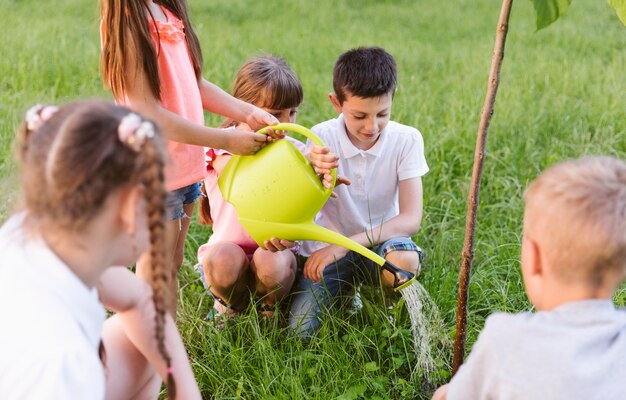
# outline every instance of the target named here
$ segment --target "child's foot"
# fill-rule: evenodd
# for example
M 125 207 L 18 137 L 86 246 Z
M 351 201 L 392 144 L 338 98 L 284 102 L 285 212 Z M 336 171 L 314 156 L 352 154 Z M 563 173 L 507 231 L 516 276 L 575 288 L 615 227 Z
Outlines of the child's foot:
M 231 319 L 240 314 L 216 301 L 212 310 L 208 314 L 206 319 L 214 322 L 216 327 L 219 329 L 223 329 L 227 320 Z
M 215 295 L 209 290 L 209 292 L 214 299 L 214 303 L 213 308 L 207 316 L 207 320 L 211 320 L 215 321 L 218 328 L 223 328 L 226 320 L 230 319 L 239 315 L 239 312 L 235 310 L 226 304 L 222 299 Z
M 223 304 L 219 301 L 216 300 L 214 304 L 214 309 L 216 312 L 216 317 L 223 316 L 226 318 L 231 318 L 235 317 L 239 315 L 239 313 L 233 309 Z
M 273 305 L 262 303 L 257 308 L 257 309 L 259 316 L 266 318 L 272 318 L 275 314 L 276 307 Z

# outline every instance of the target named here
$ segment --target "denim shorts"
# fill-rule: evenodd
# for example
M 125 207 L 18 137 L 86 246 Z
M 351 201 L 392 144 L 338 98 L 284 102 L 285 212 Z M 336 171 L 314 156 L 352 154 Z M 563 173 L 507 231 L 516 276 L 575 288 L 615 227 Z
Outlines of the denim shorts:
M 168 220 L 177 220 L 186 217 L 191 217 L 186 215 L 182 206 L 194 203 L 202 194 L 201 189 L 201 184 L 198 182 L 175 190 L 168 193 L 165 204 Z

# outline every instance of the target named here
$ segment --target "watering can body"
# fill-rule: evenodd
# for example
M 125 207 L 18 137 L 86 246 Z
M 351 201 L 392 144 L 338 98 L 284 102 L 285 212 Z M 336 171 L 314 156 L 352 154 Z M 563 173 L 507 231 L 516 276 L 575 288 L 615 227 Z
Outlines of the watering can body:
M 315 224 L 314 217 L 321 209 L 332 193 L 332 189 L 325 188 L 310 163 L 293 144 L 286 140 L 279 140 L 269 144 L 254 155 L 246 156 L 233 155 L 223 170 L 218 181 L 223 197 L 236 208 L 239 221 L 254 240 L 262 247 L 265 241 L 275 237 L 292 241 L 299 240 L 315 240 L 340 245 L 363 255 L 396 274 L 398 267 L 392 266 L 381 256 L 340 234 Z M 324 146 L 323 142 L 311 131 L 297 124 L 282 123 L 271 127 L 271 129 L 297 132 L 307 137 L 316 144 Z M 336 179 L 336 171 L 332 170 L 333 186 Z M 404 279 L 402 287 L 408 280 Z
M 240 223 L 257 243 L 262 246 L 264 241 L 274 237 L 290 240 L 323 240 L 319 231 L 324 229 L 314 224 L 313 219 L 332 193 L 332 189 L 325 188 L 310 163 L 295 146 L 287 140 L 279 140 L 269 144 L 254 155 L 248 156 L 232 156 L 220 176 L 218 183 L 224 198 L 236 208 Z M 316 143 L 323 145 L 320 139 L 307 129 L 295 124 L 279 124 L 272 129 L 290 130 L 301 133 Z M 333 185 L 336 174 L 333 170 Z
M 225 199 L 235 205 L 239 218 L 256 220 L 260 222 L 301 223 L 311 221 L 327 200 L 330 194 L 321 184 L 320 179 L 305 158 L 295 146 L 287 140 L 279 140 L 268 145 L 252 156 L 232 156 L 219 177 L 219 186 Z M 248 232 L 257 240 L 253 232 Z

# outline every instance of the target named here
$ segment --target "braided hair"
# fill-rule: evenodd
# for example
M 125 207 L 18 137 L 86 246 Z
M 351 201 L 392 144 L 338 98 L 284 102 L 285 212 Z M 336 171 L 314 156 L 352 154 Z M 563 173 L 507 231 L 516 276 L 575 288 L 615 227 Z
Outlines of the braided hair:
M 150 240 L 150 249 L 153 272 L 152 289 L 155 312 L 155 335 L 159 350 L 167 366 L 168 398 L 175 398 L 175 384 L 171 369 L 171 358 L 165 346 L 164 336 L 168 280 L 171 274 L 167 273 L 163 254 L 165 230 L 165 191 L 163 173 L 166 154 L 165 145 L 157 127 L 126 108 L 102 101 L 83 101 L 69 104 L 58 108 L 50 106 L 36 106 L 29 110 L 18 131 L 18 158 L 22 165 L 22 183 L 24 198 L 24 207 L 28 210 L 26 224 L 27 229 L 46 228 L 79 231 L 102 209 L 107 198 L 115 190 L 129 184 L 142 185 L 145 189 Z M 103 360 L 102 347 L 100 353 Z

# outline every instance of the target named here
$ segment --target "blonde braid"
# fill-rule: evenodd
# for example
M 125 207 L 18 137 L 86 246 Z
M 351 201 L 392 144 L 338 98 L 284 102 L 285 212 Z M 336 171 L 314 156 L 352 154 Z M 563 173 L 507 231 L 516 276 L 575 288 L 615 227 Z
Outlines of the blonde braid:
M 176 385 L 171 369 L 171 357 L 165 346 L 165 321 L 167 310 L 166 306 L 168 295 L 167 290 L 171 273 L 167 271 L 163 249 L 165 248 L 165 205 L 164 207 L 166 193 L 163 174 L 163 157 L 158 153 L 157 148 L 152 140 L 147 140 L 144 145 L 142 150 L 144 161 L 140 180 L 145 187 L 145 192 L 151 245 L 150 250 L 150 256 L 152 264 L 152 278 L 153 300 L 155 308 L 155 335 L 159 351 L 167 364 L 167 379 L 168 399 L 174 399 L 176 394 Z

